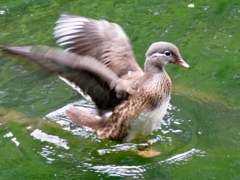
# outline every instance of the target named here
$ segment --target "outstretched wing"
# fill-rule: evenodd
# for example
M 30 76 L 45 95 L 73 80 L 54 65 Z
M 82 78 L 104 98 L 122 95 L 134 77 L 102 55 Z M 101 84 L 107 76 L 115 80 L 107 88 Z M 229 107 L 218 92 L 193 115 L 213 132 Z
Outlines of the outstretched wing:
M 61 15 L 56 23 L 56 27 L 54 29 L 54 34 L 60 46 L 66 47 L 70 52 L 48 47 L 16 46 L 1 46 L 0 49 L 3 49 L 9 52 L 21 55 L 30 59 L 45 69 L 53 73 L 57 73 L 80 87 L 84 93 L 89 95 L 95 103 L 99 109 L 112 109 L 124 99 L 126 98 L 126 87 L 131 88 L 132 84 L 131 81 L 125 81 L 125 85 L 119 84 L 119 77 L 126 77 L 129 71 L 142 74 L 143 72 L 136 62 L 127 36 L 119 25 L 102 20 L 100 21 L 78 16 L 68 15 Z M 118 92 L 123 93 L 123 95 L 119 99 Z
M 25 57 L 31 60 L 46 70 L 52 73 L 58 73 L 58 74 L 79 86 L 83 91 L 84 93 L 89 95 L 95 103 L 97 107 L 101 110 L 114 108 L 117 104 L 121 102 L 127 96 L 117 97 L 118 90 L 121 93 L 127 94 L 128 93 L 124 90 L 129 88 L 129 84 L 125 85 L 113 71 L 105 66 L 100 62 L 94 58 L 90 56 L 81 56 L 74 53 L 69 52 L 45 46 L 9 46 L 0 46 L 2 50 Z
M 91 56 L 97 59 L 114 72 L 120 77 L 126 74 L 131 71 L 143 72 L 139 66 L 136 62 L 129 42 L 128 38 L 123 30 L 119 25 L 103 20 L 95 20 L 88 18 L 77 16 L 62 14 L 58 20 L 54 29 L 54 35 L 57 40 L 57 42 L 60 46 L 64 46 L 66 48 L 70 51 L 76 53 L 80 55 L 86 55 Z

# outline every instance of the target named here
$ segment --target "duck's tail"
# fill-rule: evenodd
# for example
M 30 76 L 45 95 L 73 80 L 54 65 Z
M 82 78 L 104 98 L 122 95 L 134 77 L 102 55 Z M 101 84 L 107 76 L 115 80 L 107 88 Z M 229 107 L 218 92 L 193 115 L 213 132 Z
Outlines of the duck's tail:
M 100 128 L 101 128 L 103 120 L 98 119 L 93 116 L 92 115 L 87 113 L 82 110 L 81 109 L 72 107 L 66 111 L 67 116 L 74 122 L 78 125 L 81 126 L 86 126 L 93 129 L 95 131 L 96 131 Z

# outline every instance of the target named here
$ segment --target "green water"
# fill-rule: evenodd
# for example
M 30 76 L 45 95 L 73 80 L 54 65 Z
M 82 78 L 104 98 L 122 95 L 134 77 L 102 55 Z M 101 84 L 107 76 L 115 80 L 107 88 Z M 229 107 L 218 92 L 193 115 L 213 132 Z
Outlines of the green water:
M 122 26 L 129 36 L 138 62 L 143 66 L 145 52 L 151 43 L 160 40 L 172 42 L 178 46 L 183 57 L 191 66 L 191 70 L 169 65 L 167 70 L 173 82 L 173 89 L 171 102 L 172 106 L 159 129 L 153 132 L 149 137 L 153 149 L 160 151 L 161 155 L 151 158 L 144 158 L 128 150 L 136 148 L 137 144 L 122 144 L 106 140 L 98 140 L 95 135 L 88 129 L 78 127 L 74 124 L 69 122 L 63 114 L 61 108 L 70 103 L 76 103 L 88 107 L 86 102 L 81 101 L 81 96 L 56 77 L 47 75 L 25 59 L 10 56 L 4 57 L 0 53 L 0 179 L 130 179 L 134 178 L 153 179 L 240 179 L 240 124 L 239 120 L 240 58 L 240 2 L 223 0 L 182 1 L 168 0 L 159 1 L 155 0 L 144 1 L 138 0 L 133 1 L 127 0 L 88 1 L 84 0 L 74 1 L 60 0 L 50 1 L 32 0 L 26 1 L 8 0 L 0 0 L 0 43 L 15 44 L 25 44 L 57 46 L 52 35 L 52 30 L 59 14 L 66 12 L 116 22 Z M 189 3 L 195 3 L 195 8 L 188 8 Z

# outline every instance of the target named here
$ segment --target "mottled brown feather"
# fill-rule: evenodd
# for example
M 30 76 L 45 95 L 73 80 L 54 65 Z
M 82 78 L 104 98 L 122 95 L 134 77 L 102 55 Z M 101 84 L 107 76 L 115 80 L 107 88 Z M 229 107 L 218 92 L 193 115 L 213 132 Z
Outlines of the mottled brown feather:
M 161 120 L 166 112 L 170 98 L 171 88 L 171 81 L 164 68 L 166 64 L 173 63 L 187 68 L 191 68 L 182 58 L 176 46 L 167 42 L 161 42 L 153 43 L 149 48 L 146 54 L 146 60 L 144 66 L 144 73 L 140 68 L 136 62 L 127 36 L 119 25 L 112 23 L 103 20 L 99 21 L 79 16 L 65 15 L 61 15 L 54 29 L 54 34 L 59 45 L 66 47 L 69 52 L 54 48 L 39 46 L 0 46 L 0 48 L 11 53 L 21 55 L 32 60 L 39 65 L 48 71 L 59 74 L 63 77 L 74 83 L 81 88 L 84 93 L 90 96 L 95 103 L 99 111 L 103 110 L 112 109 L 112 116 L 100 120 L 91 115 L 76 108 L 72 108 L 66 111 L 70 119 L 81 126 L 87 126 L 93 129 L 97 133 L 99 138 L 103 138 L 122 141 L 130 141 L 134 139 L 143 138 L 152 132 L 152 131 Z

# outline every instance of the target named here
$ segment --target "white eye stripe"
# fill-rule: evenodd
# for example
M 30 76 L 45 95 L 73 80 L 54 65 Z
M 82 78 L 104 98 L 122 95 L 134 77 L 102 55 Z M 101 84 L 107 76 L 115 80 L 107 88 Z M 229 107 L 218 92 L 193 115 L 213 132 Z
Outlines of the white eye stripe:
M 152 56 L 165 56 L 165 54 L 163 53 L 155 52 L 157 53 L 153 53 Z

